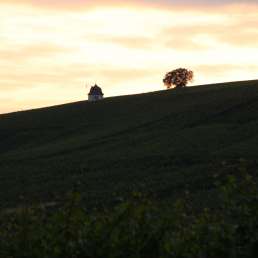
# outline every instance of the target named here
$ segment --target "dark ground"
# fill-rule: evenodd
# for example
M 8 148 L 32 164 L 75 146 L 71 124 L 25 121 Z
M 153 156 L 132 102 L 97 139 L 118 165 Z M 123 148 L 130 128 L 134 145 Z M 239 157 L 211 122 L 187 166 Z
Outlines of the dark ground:
M 236 164 L 236 160 L 244 159 L 255 174 L 258 170 L 256 164 L 258 156 L 258 81 L 249 81 L 194 87 L 177 90 L 171 90 L 138 95 L 109 98 L 95 103 L 81 102 L 41 109 L 14 113 L 0 116 L 0 189 L 1 207 L 15 207 L 20 201 L 20 195 L 29 200 L 52 202 L 61 197 L 78 183 L 84 199 L 88 205 L 109 204 L 119 196 L 125 196 L 134 190 L 153 194 L 163 200 L 172 199 L 187 189 L 202 202 L 213 202 L 212 191 L 216 175 L 223 173 L 223 163 Z

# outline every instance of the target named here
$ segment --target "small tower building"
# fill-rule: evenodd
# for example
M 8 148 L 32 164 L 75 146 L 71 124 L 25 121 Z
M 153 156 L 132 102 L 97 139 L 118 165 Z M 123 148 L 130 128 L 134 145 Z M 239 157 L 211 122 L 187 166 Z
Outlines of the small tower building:
M 104 94 L 103 94 L 102 90 L 99 86 L 95 84 L 96 85 L 92 86 L 88 95 L 88 100 L 91 101 L 97 101 L 103 99 Z

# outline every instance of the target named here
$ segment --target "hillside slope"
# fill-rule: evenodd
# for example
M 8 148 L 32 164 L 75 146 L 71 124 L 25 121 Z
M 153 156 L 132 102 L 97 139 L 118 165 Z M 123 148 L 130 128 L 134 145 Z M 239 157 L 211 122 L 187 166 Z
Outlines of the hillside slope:
M 18 204 L 20 195 L 24 195 L 28 198 L 37 200 L 50 201 L 71 189 L 76 182 L 80 182 L 80 189 L 86 202 L 90 204 L 111 202 L 118 195 L 123 195 L 135 190 L 150 192 L 161 198 L 171 198 L 187 188 L 195 195 L 205 195 L 212 189 L 213 181 L 211 170 L 222 162 L 241 158 L 256 164 L 258 153 L 258 81 L 248 81 L 195 87 L 178 90 L 171 90 L 138 95 L 109 98 L 95 103 L 81 102 L 41 109 L 14 113 L 0 116 L 0 195 L 2 207 L 10 207 Z

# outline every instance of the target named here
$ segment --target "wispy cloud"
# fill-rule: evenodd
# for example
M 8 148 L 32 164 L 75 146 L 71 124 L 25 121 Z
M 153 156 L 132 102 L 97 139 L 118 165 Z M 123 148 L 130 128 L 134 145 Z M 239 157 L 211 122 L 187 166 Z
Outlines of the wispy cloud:
M 246 5 L 249 4 L 258 4 L 258 0 L 186 0 L 182 2 L 181 0 L 132 0 L 128 1 L 118 0 L 108 0 L 110 1 L 102 0 L 97 0 L 93 1 L 85 0 L 72 0 L 74 1 L 68 0 L 9 0 L 8 3 L 20 4 L 24 4 L 42 7 L 51 8 L 58 8 L 62 9 L 73 8 L 87 8 L 91 7 L 98 8 L 105 6 L 153 6 L 181 6 L 188 7 L 199 6 L 203 7 L 210 6 L 222 6 L 236 4 Z

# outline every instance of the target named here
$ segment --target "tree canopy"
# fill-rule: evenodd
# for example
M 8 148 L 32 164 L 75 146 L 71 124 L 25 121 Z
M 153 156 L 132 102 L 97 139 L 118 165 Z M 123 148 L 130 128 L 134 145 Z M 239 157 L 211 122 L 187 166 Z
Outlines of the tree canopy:
M 166 73 L 164 80 L 163 78 L 163 82 L 168 89 L 172 87 L 173 86 L 175 86 L 175 88 L 179 88 L 186 87 L 187 84 L 193 80 L 194 75 L 193 71 L 185 69 L 186 68 L 179 68 Z

